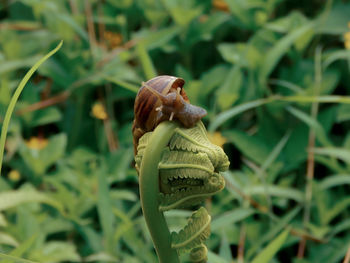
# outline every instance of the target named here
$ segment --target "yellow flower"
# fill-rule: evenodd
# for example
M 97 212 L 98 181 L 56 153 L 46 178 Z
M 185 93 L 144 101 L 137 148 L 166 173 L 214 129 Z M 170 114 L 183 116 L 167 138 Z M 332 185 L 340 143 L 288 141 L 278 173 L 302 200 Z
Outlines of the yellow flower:
M 344 35 L 344 37 L 345 41 L 349 41 L 350 39 L 350 30 L 348 33 L 347 31 Z
M 219 10 L 227 12 L 229 11 L 229 8 L 227 4 L 224 0 L 213 0 L 212 3 L 213 8 Z
M 228 140 L 224 137 L 222 135 L 220 132 L 215 132 L 213 133 L 208 133 L 208 137 L 209 139 L 212 143 L 221 147 L 223 147 L 223 146 L 227 141 Z
M 8 175 L 8 178 L 12 181 L 16 182 L 20 180 L 21 176 L 18 170 L 11 170 Z
M 31 137 L 28 141 L 25 142 L 28 148 L 33 149 L 40 150 L 46 147 L 48 143 L 48 140 L 44 138 L 35 137 Z
M 110 48 L 114 48 L 120 46 L 122 44 L 123 40 L 122 36 L 121 34 L 109 31 L 107 31 L 104 33 L 104 37 L 107 41 L 110 47 Z
M 108 116 L 104 107 L 102 103 L 98 102 L 94 104 L 92 108 L 92 114 L 95 118 L 99 119 L 104 120 L 108 118 Z
M 349 51 L 350 47 L 350 31 L 348 32 L 347 32 L 343 35 L 344 39 L 344 43 L 345 49 L 348 49 Z M 350 29 L 350 21 L 348 24 L 348 25 Z
M 346 41 L 344 44 L 346 49 L 349 50 L 350 50 L 350 41 Z

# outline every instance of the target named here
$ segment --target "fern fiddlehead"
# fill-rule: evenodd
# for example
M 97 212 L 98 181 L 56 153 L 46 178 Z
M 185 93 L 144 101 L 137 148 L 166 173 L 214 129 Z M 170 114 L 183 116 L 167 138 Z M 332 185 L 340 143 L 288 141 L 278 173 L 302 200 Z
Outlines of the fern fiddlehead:
M 142 84 L 135 101 L 135 118 L 133 124 L 133 134 L 136 168 L 139 174 L 140 199 L 144 216 L 151 235 L 160 263 L 180 263 L 178 253 L 190 252 L 190 260 L 194 263 L 203 263 L 207 261 L 207 249 L 203 242 L 210 236 L 210 216 L 203 206 L 193 213 L 185 227 L 177 233 L 170 233 L 164 217 L 163 212 L 171 209 L 191 207 L 222 190 L 225 184 L 224 179 L 219 173 L 228 169 L 229 162 L 227 157 L 221 148 L 213 144 L 208 140 L 205 128 L 200 119 L 207 113 L 204 109 L 190 104 L 187 96 L 182 87 L 184 83 L 184 79 L 168 76 L 159 76 Z

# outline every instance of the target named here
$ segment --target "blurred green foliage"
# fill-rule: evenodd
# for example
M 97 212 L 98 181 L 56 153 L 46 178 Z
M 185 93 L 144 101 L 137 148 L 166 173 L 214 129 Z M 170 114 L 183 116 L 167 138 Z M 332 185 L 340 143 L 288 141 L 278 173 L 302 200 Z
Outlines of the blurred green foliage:
M 38 262 L 156 262 L 156 256 L 140 209 L 137 174 L 133 167 L 133 151 L 131 129 L 134 99 L 141 82 L 161 74 L 180 76 L 186 80 L 185 89 L 192 103 L 206 108 L 209 114 L 203 120 L 215 138 L 225 142 L 224 148 L 231 161 L 230 171 L 225 174 L 227 188 L 205 204 L 212 214 L 212 234 L 208 242 L 209 262 L 342 262 L 350 244 L 350 200 L 348 195 L 350 180 L 350 98 L 346 96 L 350 93 L 350 4 L 345 1 L 235 0 L 68 0 L 2 0 L 0 4 L 0 121 L 1 125 L 12 94 L 27 70 L 63 38 L 64 44 L 60 51 L 41 66 L 23 91 L 10 124 L 0 185 L 0 262 L 25 262 L 17 257 Z M 175 231 L 183 225 L 191 211 L 167 212 L 168 223 Z

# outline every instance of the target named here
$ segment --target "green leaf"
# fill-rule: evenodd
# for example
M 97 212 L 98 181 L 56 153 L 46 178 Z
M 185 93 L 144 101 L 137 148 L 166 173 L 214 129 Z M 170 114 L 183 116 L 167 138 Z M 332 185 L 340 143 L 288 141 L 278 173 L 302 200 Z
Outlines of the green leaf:
M 328 176 L 324 179 L 321 181 L 320 185 L 319 185 L 322 190 L 326 190 L 333 187 L 341 186 L 350 184 L 350 175 L 348 174 L 335 174 L 337 175 L 332 175 Z
M 180 33 L 181 29 L 181 27 L 177 26 L 171 26 L 173 27 L 168 27 L 160 30 L 154 31 L 147 31 L 143 32 L 145 37 L 141 39 L 141 41 L 144 46 L 148 51 L 162 46 L 168 42 L 170 40 Z
M 329 156 L 330 157 L 334 157 L 339 159 L 342 160 L 348 164 L 350 164 L 350 150 L 349 150 L 342 148 L 335 147 L 329 148 L 330 147 L 326 147 L 324 148 L 316 148 L 309 150 L 316 154 Z
M 235 101 L 237 101 L 240 97 L 240 92 L 242 84 L 242 77 L 243 79 L 242 73 L 239 66 L 232 66 L 232 67 L 227 76 L 222 86 L 218 89 L 216 93 L 218 104 L 223 111 L 233 105 Z
M 266 54 L 260 66 L 259 77 L 260 83 L 265 83 L 267 78 L 272 72 L 282 57 L 290 48 L 294 42 L 314 27 L 314 23 L 310 22 L 304 24 L 298 28 L 289 33 L 277 42 Z
M 208 41 L 212 40 L 215 36 L 215 31 L 219 29 L 221 25 L 222 27 L 224 23 L 230 20 L 230 16 L 221 12 L 219 13 L 214 13 L 210 15 L 206 21 L 198 23 L 191 23 L 187 32 L 186 44 L 189 48 L 190 47 L 201 41 L 201 40 Z M 182 75 L 178 75 L 183 77 L 184 79 L 188 80 L 188 78 L 184 78 L 184 76 Z
M 344 49 L 346 50 L 341 49 L 343 50 L 338 50 L 328 53 L 323 63 L 323 68 L 324 70 L 328 68 L 330 65 L 338 60 L 346 60 L 350 59 L 350 50 Z
M 296 217 L 296 215 L 300 212 L 301 208 L 302 207 L 298 206 L 285 215 L 285 216 L 273 224 L 270 229 L 259 238 L 259 240 L 256 240 L 249 250 L 248 248 L 247 255 L 249 259 L 262 245 L 268 241 L 273 239 L 279 232 L 286 228 L 289 223 L 292 219 Z
M 138 92 L 139 88 L 139 86 L 129 83 L 118 78 L 112 77 L 105 77 L 106 80 L 116 84 L 122 88 L 130 91 L 136 94 Z
M 74 20 L 72 16 L 68 15 L 69 14 L 58 13 L 57 16 L 57 18 L 63 21 L 69 26 L 75 30 L 81 38 L 87 42 L 88 42 L 88 36 L 86 31 Z
M 38 238 L 38 234 L 34 234 L 28 239 L 21 243 L 21 245 L 12 250 L 9 254 L 14 257 L 19 257 L 23 255 L 26 252 L 33 247 L 34 243 L 37 239 Z M 9 263 L 13 262 L 11 258 L 7 259 L 5 259 L 5 260 L 1 262 L 5 263 Z
M 304 200 L 304 196 L 302 192 L 301 191 L 294 188 L 274 185 L 265 185 L 267 186 L 259 185 L 252 185 L 254 186 L 249 186 L 244 189 L 244 192 L 249 195 L 257 195 L 264 194 L 267 190 L 270 196 L 275 196 L 289 199 L 294 200 L 299 203 L 302 203 Z
M 270 147 L 261 139 L 256 136 L 250 136 L 247 134 L 241 131 L 237 130 L 230 130 L 232 131 L 227 131 L 223 132 L 223 136 L 236 147 L 248 158 L 259 164 L 262 164 L 271 151 Z
M 338 122 L 342 122 L 350 120 L 350 105 L 346 104 L 341 104 L 343 105 L 339 105 L 337 113 L 336 121 Z
M 15 247 L 17 247 L 19 244 L 17 240 L 15 238 L 8 234 L 3 232 L 0 232 L 0 244 L 3 245 L 7 245 Z
M 250 69 L 255 69 L 260 61 L 262 56 L 259 52 L 255 47 L 255 46 L 247 44 L 248 43 L 237 43 L 233 44 L 229 43 L 223 43 L 218 46 L 218 50 L 224 60 L 228 62 L 238 66 L 243 67 Z
M 286 16 L 273 20 L 273 21 L 266 24 L 265 27 L 276 32 L 282 33 L 286 33 L 291 30 L 294 29 L 307 22 L 307 18 L 301 13 L 298 11 L 294 11 L 294 9 L 291 13 Z
M 334 225 L 330 232 L 330 236 L 329 234 L 328 239 L 330 239 L 334 236 L 344 231 L 348 231 L 350 228 L 350 219 L 345 219 L 339 223 Z
M 8 191 L 0 193 L 0 211 L 7 210 L 7 209 L 15 207 L 22 204 L 35 202 L 33 203 L 44 203 L 52 206 L 59 210 L 62 214 L 64 210 L 62 204 L 55 200 L 42 193 L 38 192 L 34 190 L 22 189 L 18 189 L 20 190 Z
M 60 262 L 64 261 L 73 262 L 77 262 L 81 261 L 80 257 L 77 252 L 76 249 L 75 245 L 68 242 L 55 241 L 52 241 L 45 243 L 42 247 L 35 249 L 32 250 L 30 254 L 32 258 L 36 259 L 41 262 Z
M 223 229 L 243 220 L 249 217 L 255 213 L 256 212 L 252 209 L 248 208 L 236 208 L 235 210 L 226 212 L 221 215 L 217 217 L 212 221 L 211 228 L 213 232 Z
M 329 140 L 324 129 L 323 128 L 318 122 L 318 121 L 314 119 L 310 116 L 300 110 L 299 110 L 296 108 L 290 106 L 286 108 L 288 109 L 287 110 L 299 119 L 306 123 L 309 126 L 313 129 L 315 133 L 317 138 L 320 142 L 322 145 L 329 146 L 333 144 L 329 141 Z
M 319 20 L 319 24 L 316 28 L 316 32 L 318 33 L 334 35 L 342 34 L 348 31 L 347 24 L 349 20 L 350 7 L 348 4 L 339 2 L 335 5 L 334 6 L 327 16 L 325 20 L 323 21 L 324 17 L 321 17 L 325 14 L 321 14 Z
M 208 131 L 212 132 L 214 131 L 225 122 L 230 119 L 243 112 L 263 105 L 270 102 L 270 99 L 260 99 L 258 100 L 257 100 L 241 104 L 234 107 L 215 116 L 209 125 Z
M 179 25 L 179 26 L 186 27 L 193 19 L 201 14 L 202 10 L 201 6 L 196 6 L 194 5 L 194 1 L 186 0 L 187 1 L 181 0 L 174 0 L 170 1 L 168 0 L 163 0 L 162 2 L 163 4 L 169 12 L 175 23 Z
M 291 134 L 290 132 L 287 132 L 281 139 L 271 152 L 269 154 L 266 158 L 264 162 L 261 167 L 261 170 L 266 171 L 273 163 L 281 153 L 281 152 L 285 146 L 288 141 Z
M 247 11 L 246 5 L 245 5 L 244 1 L 228 0 L 224 1 L 227 3 L 230 11 L 239 21 L 245 25 L 249 25 L 250 21 L 249 20 L 250 15 L 249 14 Z
M 8 261 L 6 262 L 13 263 L 40 263 L 38 262 L 37 262 L 21 258 L 9 255 L 8 255 L 1 253 L 0 254 L 0 259 L 4 259 Z
M 6 227 L 8 225 L 7 221 L 5 217 L 1 212 L 0 215 L 0 227 Z
M 121 261 L 117 259 L 117 258 L 109 254 L 101 252 L 101 253 L 94 254 L 87 256 L 89 257 L 84 258 L 83 262 L 93 262 L 98 261 L 109 262 L 113 262 L 117 263 Z
M 142 43 L 139 43 L 136 47 L 136 51 L 141 62 L 145 76 L 147 80 L 151 79 L 157 76 L 157 74 L 151 59 L 147 51 Z
M 39 55 L 35 55 L 37 56 L 30 57 L 23 59 L 6 61 L 1 63 L 0 66 L 0 74 L 10 72 L 12 72 L 19 69 L 32 66 L 36 62 L 40 59 L 40 57 Z
M 345 198 L 341 200 L 338 199 L 332 207 L 327 210 L 327 212 L 322 220 L 322 221 L 325 225 L 330 223 L 330 221 L 343 212 L 345 212 L 350 205 L 350 198 Z
M 224 258 L 230 262 L 232 262 L 233 261 L 232 254 L 229 241 L 228 242 L 226 235 L 227 235 L 223 230 L 222 235 L 220 247 L 219 253 L 220 257 Z
M 270 262 L 270 261 L 280 249 L 285 242 L 289 234 L 290 229 L 287 229 L 285 230 L 273 240 L 269 243 L 269 245 L 264 248 L 251 262 L 252 263 L 266 263 Z
M 60 121 L 62 118 L 62 113 L 55 107 L 51 107 L 46 109 L 35 111 L 33 118 L 33 120 L 28 124 L 32 127 L 49 124 L 52 123 Z
M 227 263 L 229 262 L 225 259 L 210 251 L 208 251 L 208 262 L 213 263 Z
M 50 138 L 47 145 L 42 149 L 30 148 L 32 147 L 22 144 L 20 150 L 20 154 L 27 165 L 36 175 L 40 175 L 44 174 L 47 169 L 57 161 L 64 155 L 67 143 L 67 138 L 66 134 L 58 134 L 51 137 Z
M 112 208 L 112 201 L 110 197 L 109 186 L 107 182 L 106 173 L 106 169 L 102 168 L 98 172 L 98 192 L 97 209 L 102 228 L 103 233 L 105 240 L 105 245 L 107 252 L 112 253 L 113 251 L 113 247 L 114 217 Z

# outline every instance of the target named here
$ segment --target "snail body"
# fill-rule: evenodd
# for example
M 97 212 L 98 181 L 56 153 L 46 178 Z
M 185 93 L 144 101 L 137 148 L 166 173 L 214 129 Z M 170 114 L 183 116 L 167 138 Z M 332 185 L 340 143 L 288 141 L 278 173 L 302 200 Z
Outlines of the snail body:
M 147 132 L 153 131 L 158 124 L 163 121 L 169 120 L 171 121 L 176 120 L 180 122 L 180 124 L 186 128 L 191 128 L 203 117 L 207 114 L 206 110 L 200 107 L 190 104 L 189 100 L 183 87 L 185 81 L 181 78 L 166 75 L 162 76 L 159 76 L 145 82 L 143 82 L 141 87 L 137 94 L 134 106 L 134 112 L 135 116 L 132 129 L 135 154 L 139 138 Z

